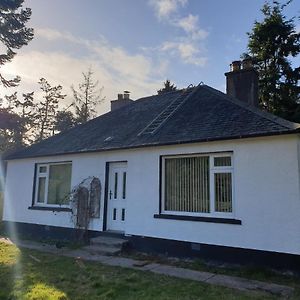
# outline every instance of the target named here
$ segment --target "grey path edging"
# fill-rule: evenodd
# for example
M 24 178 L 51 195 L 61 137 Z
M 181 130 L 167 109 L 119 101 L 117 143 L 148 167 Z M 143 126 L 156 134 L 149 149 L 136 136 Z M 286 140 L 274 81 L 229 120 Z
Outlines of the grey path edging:
M 130 258 L 99 255 L 94 255 L 89 253 L 83 249 L 73 250 L 64 248 L 62 249 L 58 249 L 53 245 L 43 244 L 31 241 L 17 241 L 17 246 L 40 251 L 85 260 L 96 261 L 105 265 L 114 266 L 152 272 L 158 274 L 170 276 L 178 278 L 191 280 L 216 285 L 248 292 L 251 291 L 268 293 L 274 295 L 286 298 L 290 297 L 294 293 L 294 288 L 288 286 L 247 279 L 235 276 L 221 275 L 213 273 L 193 270 L 177 267 L 155 263 L 149 263 L 132 259 Z M 11 241 L 7 239 L 0 239 L 0 242 L 11 243 Z

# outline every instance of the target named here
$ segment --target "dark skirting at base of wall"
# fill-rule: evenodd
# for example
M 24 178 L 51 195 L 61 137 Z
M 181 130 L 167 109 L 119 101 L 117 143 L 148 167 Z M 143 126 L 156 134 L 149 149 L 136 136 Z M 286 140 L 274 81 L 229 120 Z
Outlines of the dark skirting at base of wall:
M 232 247 L 212 245 L 207 244 L 186 242 L 166 239 L 146 237 L 136 236 L 130 236 L 130 247 L 138 251 L 154 254 L 160 254 L 184 258 L 196 258 L 215 261 L 255 266 L 265 266 L 283 269 L 300 270 L 300 255 L 281 253 L 269 251 L 256 250 Z
M 10 235 L 16 232 L 20 238 L 26 239 L 47 240 L 58 240 L 75 241 L 79 239 L 83 234 L 83 230 L 71 228 L 52 226 L 37 224 L 14 222 L 4 221 L 4 230 L 6 234 Z M 89 231 L 89 237 L 93 237 L 98 236 L 100 232 L 96 231 Z
M 129 241 L 129 247 L 135 250 L 152 254 L 159 254 L 184 258 L 195 258 L 248 265 L 256 265 L 295 270 L 300 270 L 300 255 L 281 253 L 268 251 L 256 250 L 232 247 L 187 242 L 158 238 L 135 236 L 126 236 Z M 10 222 L 4 221 L 4 228 L 9 235 L 12 228 L 22 238 L 27 238 L 39 240 L 62 240 L 77 241 L 82 235 L 82 231 L 77 229 L 51 226 L 16 222 Z M 108 235 L 115 236 L 115 233 L 95 231 L 88 231 L 89 238 L 104 235 Z

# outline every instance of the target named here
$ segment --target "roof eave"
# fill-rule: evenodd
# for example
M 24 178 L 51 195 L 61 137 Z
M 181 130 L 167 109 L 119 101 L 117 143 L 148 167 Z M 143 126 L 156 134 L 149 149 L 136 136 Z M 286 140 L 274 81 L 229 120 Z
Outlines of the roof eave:
M 167 142 L 157 143 L 151 143 L 136 145 L 120 147 L 114 147 L 98 149 L 93 149 L 81 151 L 65 152 L 56 153 L 52 154 L 32 155 L 16 157 L 8 157 L 3 160 L 8 161 L 22 159 L 35 158 L 55 156 L 64 155 L 68 155 L 81 154 L 103 152 L 108 151 L 112 151 L 123 150 L 144 148 L 153 147 L 163 146 L 178 145 L 196 143 L 200 143 L 218 141 L 233 140 L 251 138 L 272 136 L 287 135 L 300 133 L 300 127 L 289 130 L 273 132 L 265 133 L 256 133 L 252 134 L 222 137 L 216 137 L 201 139 L 197 139 L 185 141 L 184 140 L 178 141 Z

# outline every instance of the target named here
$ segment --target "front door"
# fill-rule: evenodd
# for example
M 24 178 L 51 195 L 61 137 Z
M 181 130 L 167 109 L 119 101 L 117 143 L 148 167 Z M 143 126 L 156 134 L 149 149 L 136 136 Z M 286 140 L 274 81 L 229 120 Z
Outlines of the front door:
M 108 230 L 125 231 L 126 211 L 126 202 L 127 192 L 126 188 L 127 174 L 127 165 L 126 161 L 121 163 L 110 163 L 109 168 L 109 176 L 108 193 L 107 228 Z

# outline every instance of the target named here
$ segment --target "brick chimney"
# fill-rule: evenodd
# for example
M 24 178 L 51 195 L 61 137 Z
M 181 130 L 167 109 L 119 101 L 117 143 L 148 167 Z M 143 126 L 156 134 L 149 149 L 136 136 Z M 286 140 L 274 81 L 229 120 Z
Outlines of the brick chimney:
M 111 103 L 111 111 L 113 111 L 120 108 L 125 106 L 133 102 L 132 98 L 131 100 L 130 97 L 130 92 L 128 91 L 124 91 L 124 94 L 118 94 L 118 96 L 117 100 L 112 100 Z
M 225 73 L 226 79 L 226 93 L 230 96 L 234 97 L 242 101 L 252 105 L 258 107 L 258 72 L 254 69 L 251 58 L 247 58 L 242 61 L 233 61 L 230 67 L 231 67 L 230 72 Z

